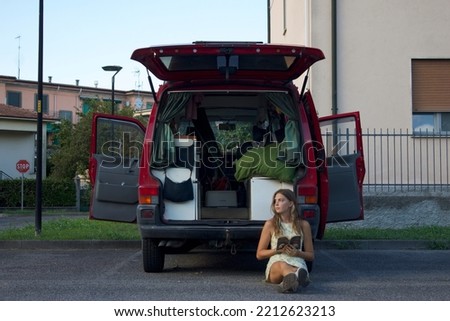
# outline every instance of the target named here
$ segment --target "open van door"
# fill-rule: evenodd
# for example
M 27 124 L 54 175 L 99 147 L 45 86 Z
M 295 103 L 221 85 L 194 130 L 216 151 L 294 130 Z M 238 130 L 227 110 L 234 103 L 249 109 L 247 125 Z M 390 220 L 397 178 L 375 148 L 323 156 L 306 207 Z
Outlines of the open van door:
M 355 220 L 360 220 L 364 218 L 363 211 L 363 205 L 362 186 L 365 174 L 365 168 L 361 128 L 359 112 L 354 112 L 323 117 L 319 119 L 324 147 L 326 155 L 326 162 L 329 184 L 329 198 L 327 218 L 327 223 L 332 222 Z
M 138 203 L 138 182 L 140 163 L 144 138 L 145 128 L 140 122 L 133 118 L 99 114 L 94 114 L 92 126 L 89 171 L 92 189 L 90 212 L 90 218 L 95 219 L 128 222 L 134 222 L 136 218 L 136 210 Z

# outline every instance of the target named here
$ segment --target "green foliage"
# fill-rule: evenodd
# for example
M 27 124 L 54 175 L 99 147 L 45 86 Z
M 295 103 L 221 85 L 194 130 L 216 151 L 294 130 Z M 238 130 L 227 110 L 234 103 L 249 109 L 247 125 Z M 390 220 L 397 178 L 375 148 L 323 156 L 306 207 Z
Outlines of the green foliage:
M 57 180 L 48 178 L 42 181 L 42 205 L 45 207 L 57 207 L 74 206 L 76 202 L 75 198 L 76 198 L 75 184 L 73 179 L 67 179 Z M 16 179 L 14 180 L 0 180 L 0 207 L 21 207 L 21 179 Z M 24 179 L 24 207 L 35 207 L 36 183 L 35 179 Z
M 252 124 L 242 123 L 237 122 L 235 130 L 217 130 L 216 137 L 217 142 L 221 145 L 218 146 L 224 150 L 231 150 L 237 146 L 241 145 L 243 143 L 248 141 L 252 141 Z

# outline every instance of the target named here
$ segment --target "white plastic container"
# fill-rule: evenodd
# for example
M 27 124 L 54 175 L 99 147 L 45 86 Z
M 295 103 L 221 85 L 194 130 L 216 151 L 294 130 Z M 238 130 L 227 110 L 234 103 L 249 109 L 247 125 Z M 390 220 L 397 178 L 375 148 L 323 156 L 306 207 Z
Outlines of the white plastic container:
M 279 188 L 293 189 L 293 184 L 288 183 L 279 181 L 268 177 L 253 177 L 250 181 L 250 216 L 251 220 L 266 220 L 272 217 L 271 208 L 271 202 L 274 194 Z

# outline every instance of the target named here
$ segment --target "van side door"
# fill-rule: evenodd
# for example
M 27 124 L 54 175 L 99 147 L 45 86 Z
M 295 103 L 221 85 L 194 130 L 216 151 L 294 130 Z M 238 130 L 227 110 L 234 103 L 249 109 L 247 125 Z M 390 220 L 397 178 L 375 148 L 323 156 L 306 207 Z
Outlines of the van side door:
M 318 203 L 320 207 L 320 216 L 315 237 L 321 239 L 325 232 L 329 201 L 328 178 L 326 163 L 325 151 L 322 139 L 322 135 L 319 120 L 312 96 L 310 91 L 306 91 L 302 97 L 302 103 L 308 119 L 308 123 L 315 156 L 315 166 L 318 177 L 317 185 L 318 191 Z M 314 233 L 314 223 L 310 222 L 312 225 Z
M 322 133 L 322 138 L 326 155 L 326 163 L 328 174 L 329 184 L 329 201 L 327 218 L 327 222 L 334 222 L 354 220 L 359 220 L 363 219 L 363 199 L 362 186 L 365 174 L 365 166 L 362 139 L 362 135 L 359 112 L 348 113 L 329 116 L 319 118 L 320 125 Z
M 138 203 L 138 179 L 145 129 L 141 123 L 134 118 L 100 114 L 94 114 L 92 125 L 91 144 L 90 150 L 89 171 L 92 189 L 90 212 L 90 218 L 95 219 L 128 222 L 134 222 L 136 218 L 136 210 Z

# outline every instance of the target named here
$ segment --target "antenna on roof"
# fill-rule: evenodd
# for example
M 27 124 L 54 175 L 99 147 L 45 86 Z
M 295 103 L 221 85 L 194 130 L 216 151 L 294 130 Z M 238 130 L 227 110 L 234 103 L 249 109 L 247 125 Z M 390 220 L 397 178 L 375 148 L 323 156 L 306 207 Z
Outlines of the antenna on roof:
M 16 38 L 15 36 L 15 39 L 18 39 L 18 79 L 20 79 L 20 49 L 21 49 L 20 45 L 20 41 L 21 37 L 19 34 Z

